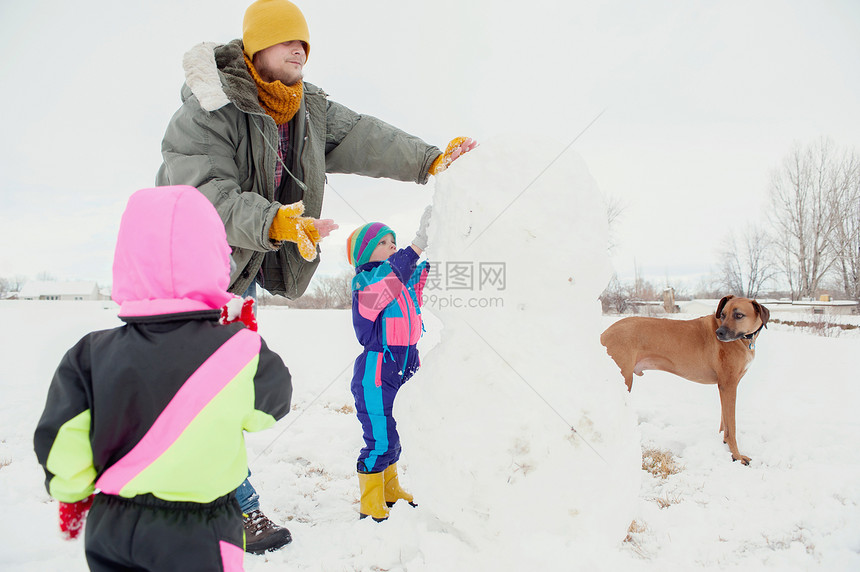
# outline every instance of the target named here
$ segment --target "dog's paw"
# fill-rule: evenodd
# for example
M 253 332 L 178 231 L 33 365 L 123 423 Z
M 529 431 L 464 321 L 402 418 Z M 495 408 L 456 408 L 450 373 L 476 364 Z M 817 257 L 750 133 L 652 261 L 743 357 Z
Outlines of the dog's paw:
M 743 465 L 747 465 L 748 466 L 750 464 L 751 458 L 744 455 L 739 455 L 741 456 L 737 457 L 733 454 L 732 456 L 733 462 L 736 461 L 740 460 L 741 461 Z

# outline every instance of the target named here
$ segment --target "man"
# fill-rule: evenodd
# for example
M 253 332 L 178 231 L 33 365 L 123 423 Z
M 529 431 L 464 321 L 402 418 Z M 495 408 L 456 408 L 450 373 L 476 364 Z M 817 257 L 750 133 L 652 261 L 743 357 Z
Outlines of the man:
M 430 174 L 438 174 L 457 158 L 477 145 L 472 139 L 458 138 L 451 142 L 445 152 L 374 117 L 361 115 L 329 99 L 321 89 L 303 81 L 302 71 L 310 50 L 309 31 L 301 11 L 288 0 L 256 0 L 245 12 L 242 38 L 224 45 L 200 44 L 184 55 L 186 82 L 182 89 L 182 104 L 169 123 L 162 144 L 163 163 L 157 175 L 156 185 L 186 184 L 196 187 L 213 202 L 224 224 L 237 268 L 231 273 L 231 293 L 254 293 L 257 283 L 272 293 L 295 299 L 304 293 L 319 263 L 317 243 L 337 227 L 332 220 L 320 220 L 326 173 L 350 173 L 426 184 Z M 291 541 L 289 531 L 272 523 L 260 510 L 256 493 L 247 479 L 236 493 L 244 514 L 249 553 L 277 549 Z

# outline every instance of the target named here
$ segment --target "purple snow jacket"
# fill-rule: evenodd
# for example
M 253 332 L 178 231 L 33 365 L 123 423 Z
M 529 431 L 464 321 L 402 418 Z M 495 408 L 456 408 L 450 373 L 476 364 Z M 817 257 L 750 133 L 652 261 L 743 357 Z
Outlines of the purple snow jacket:
M 390 347 L 404 347 L 414 346 L 420 338 L 423 330 L 420 307 L 423 303 L 423 290 L 429 271 L 429 264 L 425 261 L 418 265 L 418 255 L 410 246 L 396 252 L 384 261 L 371 262 L 359 266 L 352 282 L 353 298 L 353 324 L 358 340 L 366 351 L 376 351 L 390 354 Z

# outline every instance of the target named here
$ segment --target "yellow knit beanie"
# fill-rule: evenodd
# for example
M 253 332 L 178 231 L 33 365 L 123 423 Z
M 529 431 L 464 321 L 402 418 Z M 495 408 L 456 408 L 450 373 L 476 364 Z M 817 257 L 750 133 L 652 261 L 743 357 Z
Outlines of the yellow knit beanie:
M 305 45 L 306 56 L 309 52 L 309 32 L 306 20 L 297 6 L 288 0 L 257 0 L 248 7 L 245 13 L 243 24 L 243 40 L 245 52 L 252 61 L 257 52 L 280 43 L 296 40 L 302 41 Z

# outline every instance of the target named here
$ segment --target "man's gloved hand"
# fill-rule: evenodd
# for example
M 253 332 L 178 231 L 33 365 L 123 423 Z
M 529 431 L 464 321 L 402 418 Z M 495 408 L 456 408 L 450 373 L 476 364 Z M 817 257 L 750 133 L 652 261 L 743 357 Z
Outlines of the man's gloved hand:
M 236 297 L 229 301 L 221 310 L 220 324 L 228 324 L 240 321 L 251 330 L 257 332 L 258 326 L 254 312 L 254 299 L 250 296 L 244 299 Z
M 414 239 L 411 243 L 422 250 L 426 250 L 428 243 L 427 229 L 428 229 L 430 219 L 432 215 L 432 205 L 427 206 L 421 217 L 419 227 Z
M 60 531 L 67 540 L 75 539 L 79 534 L 83 527 L 86 515 L 92 505 L 94 494 L 80 501 L 72 503 L 59 502 Z
M 472 150 L 478 145 L 476 141 L 466 137 L 457 137 L 450 141 L 444 153 L 435 159 L 428 172 L 433 175 L 437 175 L 442 172 L 455 160 L 463 154 Z
M 275 217 L 269 230 L 269 238 L 277 242 L 287 241 L 296 243 L 300 254 L 306 261 L 313 261 L 317 255 L 316 246 L 321 238 L 312 218 L 299 216 L 304 212 L 304 204 L 300 201 L 295 203 L 281 207 Z

